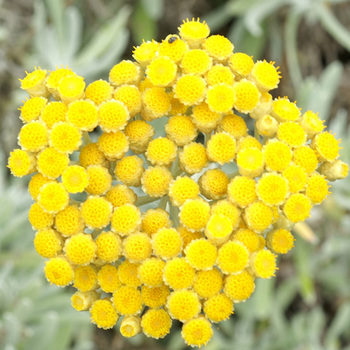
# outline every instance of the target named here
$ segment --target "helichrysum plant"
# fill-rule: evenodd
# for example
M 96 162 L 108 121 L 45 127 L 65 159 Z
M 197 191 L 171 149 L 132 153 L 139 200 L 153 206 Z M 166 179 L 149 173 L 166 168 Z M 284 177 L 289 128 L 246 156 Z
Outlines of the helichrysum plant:
M 44 270 L 48 282 L 63 287 L 70 285 L 77 289 L 70 300 L 77 311 L 89 311 L 92 322 L 102 329 L 112 329 L 120 318 L 120 333 L 131 338 L 142 331 L 147 337 L 162 338 L 169 334 L 174 319 L 183 323 L 181 335 L 187 345 L 200 347 L 208 343 L 213 334 L 212 324 L 227 320 L 234 313 L 234 304 L 246 301 L 254 293 L 256 277 L 267 279 L 275 276 L 277 255 L 287 253 L 294 245 L 292 226 L 308 218 L 312 207 L 321 203 L 330 193 L 330 182 L 347 177 L 349 166 L 339 159 L 340 142 L 325 126 L 319 116 L 311 111 L 303 111 L 286 97 L 273 98 L 270 91 L 278 87 L 281 76 L 274 62 L 256 61 L 244 53 L 234 51 L 234 45 L 224 36 L 211 34 L 206 22 L 187 20 L 179 27 L 179 33 L 169 35 L 161 42 L 152 41 L 144 42 L 133 51 L 134 61 L 125 60 L 115 65 L 109 72 L 109 81 L 97 80 L 87 86 L 83 78 L 67 68 L 58 68 L 50 73 L 38 67 L 21 81 L 21 86 L 30 96 L 20 108 L 20 117 L 24 124 L 18 135 L 19 148 L 11 152 L 8 165 L 13 175 L 20 177 L 30 174 L 29 191 L 35 202 L 29 212 L 29 220 L 35 231 L 34 245 L 37 252 L 46 260 Z M 154 121 L 160 118 L 166 119 L 164 137 L 155 137 Z M 146 211 L 144 205 L 154 201 L 157 206 Z M 247 121 L 253 119 L 255 130 L 248 130 Z M 93 131 L 100 135 L 94 143 L 90 136 Z

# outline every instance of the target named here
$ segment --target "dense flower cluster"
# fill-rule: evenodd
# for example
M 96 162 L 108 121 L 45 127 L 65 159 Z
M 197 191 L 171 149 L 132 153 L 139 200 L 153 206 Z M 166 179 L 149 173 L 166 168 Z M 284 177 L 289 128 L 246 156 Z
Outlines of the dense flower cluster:
M 72 284 L 76 291 L 72 297 L 72 306 L 79 311 L 89 310 L 92 322 L 104 329 L 112 328 L 121 317 L 120 331 L 123 336 L 132 337 L 142 331 L 147 337 L 164 338 L 170 331 L 174 319 L 183 323 L 181 334 L 187 345 L 202 347 L 213 335 L 212 324 L 228 319 L 234 311 L 234 303 L 245 302 L 255 290 L 255 278 L 270 278 L 275 275 L 277 254 L 285 254 L 295 245 L 291 231 L 293 224 L 308 219 L 312 207 L 321 203 L 329 193 L 329 182 L 347 176 L 348 166 L 339 159 L 339 142 L 313 111 L 301 112 L 297 105 L 286 97 L 274 99 L 269 92 L 278 86 L 280 75 L 273 62 L 255 61 L 245 53 L 233 53 L 234 45 L 224 36 L 210 35 L 207 23 L 188 19 L 179 28 L 179 35 L 169 35 L 160 43 L 154 41 L 144 42 L 133 51 L 135 61 L 125 60 L 115 65 L 109 73 L 109 81 L 97 80 L 86 86 L 84 79 L 67 68 L 58 68 L 50 73 L 40 68 L 28 74 L 20 83 L 30 96 L 20 109 L 23 126 L 18 137 L 19 148 L 11 152 L 8 165 L 13 175 L 20 177 L 34 173 L 29 184 L 29 191 L 35 202 L 29 212 L 30 223 L 37 232 L 34 241 L 36 251 L 46 259 L 45 274 L 49 282 L 62 287 Z M 154 120 L 166 118 L 164 137 L 155 135 Z M 250 135 L 246 122 L 253 117 L 255 121 L 255 137 Z M 100 133 L 94 143 L 90 137 L 93 130 Z M 154 202 L 154 209 L 143 209 L 149 202 Z

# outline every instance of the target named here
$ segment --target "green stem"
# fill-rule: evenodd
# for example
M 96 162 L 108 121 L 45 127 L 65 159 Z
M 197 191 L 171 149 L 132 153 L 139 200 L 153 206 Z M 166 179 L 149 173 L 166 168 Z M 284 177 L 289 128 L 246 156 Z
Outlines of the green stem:
M 86 145 L 92 143 L 92 141 L 90 137 L 89 132 L 85 131 L 83 131 L 83 139 L 84 145 Z
M 176 227 L 179 225 L 179 212 L 180 212 L 179 208 L 171 204 L 171 202 L 169 202 L 170 204 L 170 218 L 174 223 Z
M 147 196 L 142 196 L 138 197 L 138 198 L 136 202 L 136 206 L 138 206 L 139 207 L 153 202 L 159 200 L 159 198 Z
M 163 196 L 160 201 L 158 205 L 158 208 L 160 208 L 164 210 L 166 210 L 166 208 L 168 201 L 168 196 L 166 195 L 167 196 Z

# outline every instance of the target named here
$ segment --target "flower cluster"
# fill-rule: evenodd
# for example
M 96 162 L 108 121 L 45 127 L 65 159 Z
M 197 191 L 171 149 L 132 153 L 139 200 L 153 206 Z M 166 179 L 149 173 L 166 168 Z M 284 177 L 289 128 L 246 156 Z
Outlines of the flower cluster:
M 97 80 L 87 86 L 83 78 L 67 68 L 58 68 L 50 73 L 40 68 L 28 73 L 20 85 L 30 96 L 20 109 L 23 125 L 18 136 L 19 148 L 11 152 L 8 165 L 13 175 L 20 177 L 34 173 L 29 182 L 29 191 L 35 202 L 29 212 L 30 223 L 37 232 L 34 241 L 36 251 L 46 259 L 45 275 L 50 283 L 63 287 L 72 284 L 76 291 L 72 297 L 72 306 L 79 311 L 89 310 L 92 322 L 104 329 L 112 328 L 121 317 L 120 331 L 123 336 L 132 337 L 142 331 L 147 337 L 164 338 L 170 331 L 174 319 L 183 323 L 181 334 L 186 344 L 200 347 L 208 343 L 213 333 L 212 324 L 228 319 L 234 311 L 234 304 L 246 301 L 255 290 L 255 278 L 270 278 L 275 275 L 277 255 L 287 253 L 293 246 L 292 224 L 308 219 L 312 207 L 321 203 L 329 195 L 330 182 L 347 176 L 348 166 L 339 159 L 339 142 L 314 112 L 303 112 L 286 97 L 274 99 L 269 92 L 277 87 L 281 77 L 273 62 L 255 61 L 245 53 L 233 53 L 234 45 L 224 36 L 210 35 L 207 23 L 188 19 L 179 28 L 179 34 L 168 35 L 161 43 L 154 41 L 144 42 L 133 51 L 135 61 L 125 60 L 115 65 L 109 73 L 109 81 Z M 153 120 L 166 117 L 165 136 L 157 136 Z M 250 135 L 246 122 L 252 117 L 255 121 L 255 137 Z M 93 130 L 100 133 L 94 143 L 90 137 Z M 154 209 L 145 210 L 144 205 L 154 201 Z

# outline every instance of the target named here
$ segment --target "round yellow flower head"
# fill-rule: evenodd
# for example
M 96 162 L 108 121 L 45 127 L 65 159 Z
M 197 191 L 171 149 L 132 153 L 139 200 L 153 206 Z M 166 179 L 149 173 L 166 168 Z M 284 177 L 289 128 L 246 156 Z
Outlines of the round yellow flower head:
M 242 242 L 248 250 L 251 253 L 258 250 L 260 243 L 259 237 L 257 233 L 247 228 L 240 228 L 234 233 L 233 238 L 238 241 Z
M 257 105 L 260 97 L 260 93 L 258 89 L 255 84 L 245 79 L 243 79 L 233 85 L 234 99 L 235 100 L 234 105 L 235 109 L 236 109 L 240 112 L 244 113 L 248 113 L 252 111 Z
M 319 118 L 318 114 L 313 112 L 309 110 L 302 115 L 300 122 L 300 124 L 305 131 L 307 135 L 308 139 L 313 137 L 324 130 L 325 126 L 323 121 Z
M 249 252 L 244 244 L 237 240 L 230 240 L 221 246 L 218 251 L 217 264 L 221 271 L 226 274 L 235 274 L 239 273 L 243 271 L 246 266 L 247 268 L 249 257 Z
M 39 193 L 38 199 L 38 203 L 46 212 L 54 214 L 64 209 L 68 205 L 69 201 L 69 194 L 61 183 L 59 183 L 52 181 L 42 186 Z
M 177 73 L 177 66 L 175 62 L 169 58 L 164 56 L 160 56 L 153 59 L 147 67 L 146 72 L 147 77 L 150 79 L 151 83 L 155 86 L 165 87 L 171 85 L 174 81 L 176 77 Z
M 32 198 L 36 201 L 38 197 L 41 187 L 47 183 L 52 181 L 52 180 L 44 176 L 40 173 L 36 173 L 31 179 L 29 182 L 28 186 L 28 190 Z
M 140 317 L 130 316 L 128 316 L 123 318 L 120 325 L 120 332 L 124 337 L 128 338 L 133 337 L 141 332 L 141 321 Z
M 108 169 L 100 165 L 91 165 L 87 168 L 88 182 L 88 186 L 86 187 L 86 191 L 88 194 L 95 195 L 100 195 L 104 194 L 111 188 L 112 182 L 112 177 L 109 173 Z
M 110 190 L 106 192 L 105 198 L 110 202 L 111 202 L 114 208 L 119 207 L 124 204 L 130 203 L 131 204 L 135 204 L 137 197 L 134 191 L 130 188 L 124 185 L 119 184 L 115 186 L 112 186 Z
M 84 222 L 89 228 L 94 229 L 98 229 L 106 227 L 110 222 L 112 214 L 112 204 L 103 197 L 97 196 L 89 196 L 86 201 L 81 204 L 81 214 Z
M 170 118 L 165 126 L 165 130 L 167 134 L 168 138 L 175 142 L 176 146 L 183 146 L 189 143 L 195 139 L 198 133 L 196 127 L 192 121 L 190 117 L 183 115 L 178 115 Z
M 164 284 L 163 279 L 163 272 L 165 265 L 165 263 L 161 258 L 152 257 L 142 262 L 138 269 L 138 275 L 141 283 L 149 287 L 159 287 Z
M 338 159 L 333 162 L 327 162 L 323 163 L 320 167 L 320 173 L 324 175 L 329 181 L 334 181 L 338 179 L 342 179 L 348 176 L 349 170 L 349 165 Z
M 189 106 L 185 105 L 178 100 L 178 99 L 174 97 L 174 92 L 169 92 L 171 107 L 170 112 L 169 110 L 169 115 L 173 115 L 174 116 L 178 115 L 182 115 L 186 114 L 187 110 L 188 110 Z
M 142 308 L 142 300 L 140 291 L 136 288 L 131 286 L 122 286 L 113 293 L 113 304 L 118 313 L 122 315 L 136 315 L 140 313 Z
M 295 103 L 291 102 L 290 102 L 288 98 L 284 97 L 285 98 L 279 98 L 273 101 L 272 116 L 274 117 L 279 121 L 283 122 L 288 121 L 298 121 L 300 117 L 300 110 Z
M 332 161 L 339 157 L 339 149 L 340 151 L 339 143 L 340 141 L 335 138 L 330 132 L 323 132 L 318 134 L 317 134 L 312 141 L 312 146 L 316 153 L 320 161 L 324 162 L 325 161 L 331 162 Z
M 39 96 L 37 97 L 33 97 L 24 101 L 24 105 L 19 108 L 18 108 L 21 112 L 20 118 L 24 123 L 28 123 L 32 121 L 37 120 L 41 114 L 42 110 L 44 109 L 47 104 L 48 100 L 44 97 Z
M 289 193 L 288 188 L 289 190 L 288 182 L 285 178 L 280 175 L 276 173 L 266 173 L 258 180 L 256 188 L 257 194 L 260 200 L 264 203 L 269 206 L 274 206 L 283 204 Z
M 229 85 L 233 85 L 234 81 L 234 75 L 230 69 L 230 68 L 221 64 L 215 64 L 210 68 L 205 77 L 207 82 L 208 86 L 213 86 L 222 83 Z
M 210 322 L 204 316 L 200 316 L 190 320 L 183 324 L 182 328 L 181 335 L 187 345 L 194 347 L 199 347 L 200 349 L 203 345 L 207 345 L 213 335 L 213 331 Z
M 299 147 L 304 145 L 306 141 L 306 134 L 304 130 L 301 125 L 295 122 L 284 122 L 279 125 L 277 131 L 277 138 L 281 141 L 283 141 L 292 147 Z
M 243 118 L 239 116 L 232 113 L 230 113 L 223 117 L 219 124 L 219 130 L 225 132 L 229 134 L 237 139 L 239 138 L 247 135 L 248 128 Z
M 247 147 L 238 151 L 237 156 L 237 164 L 240 174 L 244 176 L 253 177 L 251 178 L 257 177 L 261 175 L 264 169 L 265 162 L 264 161 L 264 155 L 262 151 L 256 148 Z
M 190 290 L 175 290 L 169 295 L 166 306 L 171 317 L 180 321 L 185 322 L 195 317 L 200 313 L 201 309 L 201 304 L 198 295 L 194 291 Z
M 46 279 L 51 283 L 49 284 L 54 284 L 61 287 L 67 286 L 73 282 L 74 272 L 73 268 L 69 261 L 65 257 L 61 256 L 57 256 L 50 259 L 46 262 L 44 269 Z
M 180 254 L 182 247 L 183 242 L 181 236 L 177 230 L 172 228 L 160 228 L 152 237 L 152 244 L 154 255 L 155 255 L 165 260 L 172 258 Z
M 222 199 L 224 200 L 217 201 L 211 208 L 211 213 L 212 215 L 216 215 L 223 216 L 229 219 L 232 225 L 232 229 L 236 229 L 240 222 L 241 212 L 236 206 L 226 199 Z
M 180 167 L 189 174 L 199 173 L 202 169 L 208 165 L 208 158 L 207 154 L 206 149 L 201 143 L 192 142 L 184 146 L 183 150 L 179 152 Z
M 129 140 L 130 144 L 130 148 L 135 154 L 143 153 L 146 149 L 150 140 L 151 140 L 154 135 L 154 127 L 143 120 L 136 120 L 129 123 L 126 127 L 124 131 Z
M 203 102 L 193 107 L 192 112 L 192 118 L 193 122 L 200 131 L 204 133 L 211 133 L 217 126 L 222 117 L 220 113 L 214 112 L 210 109 L 207 103 Z
M 254 65 L 253 70 L 252 68 L 251 75 L 253 80 L 259 88 L 259 89 L 267 91 L 277 88 L 281 77 L 279 70 L 278 72 L 279 67 L 276 68 L 273 61 L 269 63 L 264 60 L 262 61 L 257 61 Z
M 221 35 L 212 35 L 207 38 L 204 42 L 202 46 L 206 51 L 213 59 L 217 61 L 222 62 L 226 61 L 231 54 L 232 56 L 233 48 L 234 50 L 234 45 L 225 37 Z
M 117 86 L 124 84 L 136 84 L 140 81 L 141 75 L 141 70 L 138 64 L 129 60 L 124 60 L 119 63 L 113 66 L 109 73 L 109 81 L 112 85 Z
M 220 132 L 211 136 L 211 137 L 207 144 L 207 154 L 210 161 L 218 163 L 222 165 L 226 163 L 230 163 L 234 159 L 236 155 L 236 141 L 234 137 L 224 132 Z
M 244 208 L 255 201 L 257 199 L 256 190 L 256 182 L 249 177 L 245 176 L 235 176 L 230 182 L 228 186 L 228 199 L 234 204 L 235 204 L 241 208 Z
M 133 58 L 143 67 L 147 66 L 149 63 L 155 56 L 159 47 L 159 43 L 153 40 L 151 41 L 145 41 L 140 45 L 134 48 L 133 54 Z
M 64 236 L 68 237 L 76 234 L 83 231 L 84 227 L 83 219 L 79 208 L 77 204 L 73 204 L 67 206 L 62 210 L 55 215 L 55 228 Z
M 288 145 L 281 141 L 275 139 L 271 139 L 263 146 L 263 153 L 266 165 L 266 168 L 270 171 L 276 171 L 281 172 L 287 168 L 290 164 L 292 159 L 292 150 Z
M 181 224 L 187 228 L 191 230 L 200 231 L 204 229 L 209 219 L 210 215 L 210 206 L 207 202 L 200 198 L 199 199 L 187 200 L 180 209 L 179 219 Z
M 204 303 L 203 309 L 204 313 L 208 319 L 212 322 L 217 323 L 222 321 L 228 319 L 233 312 L 233 301 L 223 293 L 221 293 L 207 299 Z
M 273 218 L 272 209 L 261 201 L 256 201 L 248 206 L 245 210 L 244 215 L 245 221 L 249 228 L 258 233 L 262 232 L 271 225 Z
M 148 167 L 144 172 L 141 179 L 142 186 L 142 190 L 151 197 L 161 197 L 167 194 L 169 189 L 170 184 L 173 179 L 171 172 L 164 166 L 157 165 L 154 167 Z
M 210 34 L 210 29 L 205 21 L 200 22 L 198 17 L 196 21 L 194 18 L 190 21 L 189 19 L 184 20 L 182 24 L 178 28 L 180 37 L 188 43 L 191 48 L 195 48 L 199 47 Z
M 188 50 L 188 46 L 183 40 L 182 41 L 178 35 L 169 34 L 164 40 L 160 43 L 158 51 L 158 56 L 164 56 L 168 57 L 172 60 L 177 63 L 181 60 L 184 54 Z
M 133 85 L 124 85 L 119 87 L 118 87 L 115 91 L 113 95 L 115 100 L 122 102 L 126 107 L 131 117 L 135 116 L 137 114 L 141 111 L 142 103 L 142 95 L 137 86 Z
M 36 170 L 36 158 L 29 152 L 19 149 L 15 149 L 14 151 L 10 152 L 10 154 L 7 167 L 9 168 L 12 174 L 13 175 L 17 177 L 22 177 L 27 175 L 30 174 Z
M 69 76 L 76 76 L 76 72 L 75 74 L 70 68 L 66 67 L 66 68 L 62 66 L 58 69 L 57 65 L 55 70 L 50 72 L 49 76 L 46 79 L 46 86 L 49 91 L 56 100 L 60 98 L 58 91 L 58 86 L 62 78 Z
M 70 154 L 79 149 L 82 142 L 81 137 L 82 139 L 82 133 L 77 127 L 70 123 L 66 122 L 57 122 L 52 128 L 49 134 L 49 142 L 50 146 L 63 153 L 68 153 Z
M 107 329 L 112 329 L 117 322 L 119 318 L 118 314 L 111 301 L 107 298 L 101 299 L 94 301 L 90 309 L 91 318 L 91 322 L 95 324 L 98 328 Z
M 102 266 L 98 272 L 97 277 L 98 283 L 101 288 L 101 290 L 107 293 L 112 293 L 116 291 L 121 285 L 119 278 L 118 270 L 115 266 L 108 264 Z
M 178 79 L 174 88 L 175 96 L 182 103 L 185 105 L 194 105 L 198 104 L 204 100 L 206 91 L 206 84 L 205 80 L 201 77 L 196 75 L 186 74 L 188 75 L 183 75 Z
M 141 264 L 137 263 L 131 263 L 130 261 L 126 259 L 119 265 L 118 269 L 118 273 L 119 279 L 121 283 L 127 285 L 127 286 L 136 287 L 140 286 L 141 284 L 140 278 L 138 276 L 138 270 Z
M 312 207 L 311 202 L 309 198 L 303 194 L 299 193 L 295 194 L 292 194 L 287 200 L 284 205 L 283 210 L 284 214 L 286 215 L 287 219 L 295 223 L 300 221 L 304 221 L 305 219 L 309 217 L 311 208 Z
M 266 114 L 262 116 L 256 121 L 256 127 L 258 131 L 261 136 L 269 137 L 273 137 L 276 132 L 278 128 L 278 124 L 277 120 L 268 114 Z
M 74 282 L 73 286 L 77 289 L 82 292 L 86 292 L 94 290 L 98 287 L 97 280 L 97 276 L 96 267 L 93 265 L 90 265 L 86 266 L 79 266 L 74 269 L 74 277 L 73 282 Z
M 285 254 L 289 252 L 294 246 L 294 243 L 295 239 L 291 232 L 288 230 L 284 228 L 279 228 L 268 233 L 266 239 L 266 246 L 272 251 L 277 254 Z
M 107 263 L 112 263 L 119 259 L 122 252 L 122 248 L 121 239 L 114 233 L 110 231 L 106 231 L 108 232 L 103 232 L 99 234 L 95 241 L 97 246 L 96 257 Z
M 232 222 L 228 217 L 221 215 L 213 214 L 208 221 L 205 230 L 205 236 L 212 242 L 216 245 L 220 245 L 227 241 L 233 230 Z
M 188 51 L 184 54 L 180 63 L 180 67 L 182 68 L 182 72 L 186 74 L 191 74 L 202 75 L 206 73 L 210 69 L 212 65 L 212 59 L 206 51 L 199 49 L 194 49 Z
M 54 221 L 54 214 L 49 213 L 45 212 L 41 206 L 36 202 L 31 206 L 31 207 L 28 214 L 28 218 L 31 225 L 34 230 L 41 230 L 46 229 L 52 226 Z
M 45 85 L 45 81 L 47 76 L 47 70 L 44 70 L 39 67 L 37 69 L 35 66 L 35 70 L 31 72 L 30 73 L 26 72 L 26 76 L 24 79 L 20 79 L 21 83 L 21 88 L 26 91 L 27 91 L 30 96 L 44 96 L 48 95 L 48 92 Z
M 52 101 L 47 104 L 41 112 L 40 119 L 45 124 L 48 129 L 50 129 L 57 123 L 66 121 L 66 115 L 68 108 L 66 104 L 62 102 L 58 101 Z
M 188 263 L 184 257 L 178 257 L 167 261 L 163 272 L 165 284 L 174 290 L 179 289 L 186 289 L 191 287 L 193 283 L 195 276 L 195 269 Z
M 201 193 L 207 198 L 216 200 L 221 198 L 226 195 L 227 189 L 229 183 L 229 179 L 225 172 L 218 168 L 216 169 L 209 169 L 200 177 L 199 182 Z
M 107 159 L 113 161 L 117 160 L 122 158 L 129 149 L 129 142 L 127 136 L 121 131 L 116 132 L 108 132 L 110 133 L 105 132 L 100 136 L 97 142 L 99 148 Z
M 152 252 L 152 246 L 150 237 L 146 233 L 137 232 L 128 236 L 123 242 L 123 255 L 131 262 L 141 262 L 145 260 L 151 256 Z
M 189 264 L 197 270 L 211 270 L 216 261 L 217 257 L 217 250 L 216 246 L 205 238 L 199 238 L 201 239 L 196 239 L 190 242 L 187 246 L 185 250 L 185 257 Z
M 177 155 L 177 147 L 174 142 L 165 137 L 160 137 L 153 140 L 149 143 L 145 154 L 148 160 L 154 165 L 170 165 L 175 159 Z
M 169 315 L 165 310 L 161 309 L 149 309 L 142 317 L 141 324 L 143 332 L 147 337 L 151 337 L 156 339 L 163 338 L 169 333 L 170 333 L 170 329 L 172 325 L 172 321 Z
M 232 86 L 225 83 L 220 83 L 214 86 L 210 86 L 206 95 L 206 99 L 205 101 L 213 112 L 222 113 L 226 113 L 230 112 L 235 104 L 236 100 L 234 90 Z
M 45 258 L 52 258 L 61 253 L 62 251 L 62 246 L 63 240 L 59 233 L 52 229 L 43 229 L 45 230 L 38 231 L 35 236 L 34 241 L 34 247 L 38 254 Z
M 171 106 L 170 103 L 170 99 L 164 87 L 151 87 L 146 89 L 142 95 L 142 99 L 144 104 L 144 108 L 147 114 L 145 115 L 141 113 L 142 116 L 145 120 L 150 121 L 160 118 L 168 114 Z
M 99 117 L 97 112 L 97 108 L 93 102 L 89 100 L 78 100 L 69 104 L 67 114 L 67 120 L 77 127 L 83 131 L 92 131 L 98 125 Z
M 303 190 L 306 184 L 307 180 L 307 176 L 306 172 L 301 166 L 293 164 L 292 164 L 286 168 L 282 173 L 283 177 L 287 179 L 288 183 L 289 190 L 291 193 L 295 193 Z
M 221 272 L 216 268 L 212 268 L 214 269 L 203 271 L 197 271 L 193 285 L 194 291 L 202 298 L 209 298 L 219 293 L 223 286 L 223 276 Z
M 136 186 L 136 187 L 141 185 L 141 177 L 144 171 L 143 164 L 143 160 L 135 155 L 133 156 L 129 156 L 125 157 L 118 161 L 116 165 L 115 172 L 116 178 L 124 184 L 128 186 Z
M 93 302 L 99 299 L 100 297 L 99 293 L 95 292 L 97 291 L 92 291 L 86 292 L 77 291 L 72 295 L 71 300 L 71 304 L 74 309 L 78 311 L 84 311 L 89 310 Z
M 184 251 L 188 244 L 192 241 L 196 239 L 203 238 L 203 236 L 202 232 L 198 231 L 192 231 L 180 225 L 177 228 L 178 232 L 179 232 L 181 237 L 183 241 L 183 246 L 182 250 Z
M 308 178 L 305 192 L 306 196 L 310 199 L 313 204 L 318 204 L 322 203 L 329 193 L 329 187 L 328 182 L 323 175 L 316 173 L 315 173 Z
M 169 190 L 169 196 L 171 201 L 173 205 L 178 206 L 178 207 L 184 204 L 187 199 L 193 199 L 197 198 L 200 192 L 199 187 L 196 181 L 189 177 L 184 176 L 182 177 L 178 177 L 170 183 Z
M 79 160 L 80 164 L 81 165 L 86 168 L 91 165 L 101 165 L 107 167 L 108 167 L 108 162 L 105 157 L 103 153 L 98 147 L 97 143 L 89 143 L 81 148 L 79 156 Z
M 48 132 L 46 126 L 42 122 L 38 121 L 33 121 L 24 125 L 23 125 L 18 136 L 18 141 L 23 150 L 31 151 L 32 152 L 36 152 L 41 150 L 47 146 L 48 142 Z
M 254 62 L 251 56 L 248 55 L 244 53 L 239 52 L 231 55 L 228 60 L 229 67 L 230 67 L 234 74 L 240 77 L 244 77 L 248 76 L 251 72 L 254 66 Z
M 243 302 L 247 300 L 251 295 L 254 292 L 255 288 L 254 278 L 248 271 L 244 270 L 244 271 L 238 274 L 233 275 L 229 275 L 225 280 L 224 289 L 224 293 L 232 300 L 236 303 Z
M 57 87 L 57 91 L 60 98 L 65 104 L 71 103 L 80 99 L 84 97 L 84 92 L 86 84 L 83 77 L 76 75 L 70 75 L 65 76 L 60 79 Z
M 89 183 L 89 176 L 88 172 L 85 168 L 78 165 L 71 165 L 73 166 L 68 166 L 65 170 L 62 175 L 62 183 L 66 189 L 69 193 L 79 193 L 83 192 L 88 185 Z
M 318 161 L 317 156 L 314 150 L 308 146 L 303 146 L 294 150 L 293 155 L 293 162 L 297 165 L 301 166 L 306 172 L 308 174 L 309 174 L 313 173 L 316 169 L 318 165 Z
M 128 235 L 136 231 L 139 227 L 141 223 L 141 216 L 139 208 L 132 204 L 125 204 L 115 208 L 111 220 L 111 224 L 112 230 L 122 236 Z
M 237 152 L 246 148 L 255 148 L 259 150 L 263 149 L 262 148 L 262 144 L 254 137 L 250 135 L 245 136 L 241 137 L 240 137 L 237 144 Z
M 51 179 L 55 179 L 59 177 L 69 165 L 69 158 L 67 154 L 62 153 L 51 147 L 47 147 L 38 154 L 37 159 L 37 168 L 40 173 L 45 176 Z
M 65 245 L 64 247 L 65 253 L 70 262 L 75 265 L 86 265 L 90 264 L 94 260 L 96 256 L 97 246 L 91 235 L 80 233 L 78 234 L 73 236 L 69 238 L 65 241 Z
M 107 81 L 100 79 L 89 84 L 86 89 L 85 94 L 85 98 L 86 98 L 92 101 L 97 105 L 99 105 L 104 102 L 109 100 L 112 98 L 113 88 Z
M 151 308 L 158 308 L 164 306 L 170 293 L 169 287 L 165 285 L 161 285 L 160 287 L 151 287 L 144 285 L 141 288 L 141 293 L 143 304 Z
M 268 279 L 274 276 L 275 276 L 276 266 L 276 257 L 270 250 L 266 249 L 263 249 L 253 253 L 250 256 L 250 267 L 256 276 L 261 278 Z
M 102 102 L 98 110 L 99 124 L 104 132 L 118 132 L 119 130 L 123 130 L 127 123 L 130 117 L 129 111 L 128 110 L 123 102 L 116 100 L 111 100 Z
M 170 228 L 172 223 L 169 217 L 169 214 L 164 210 L 160 208 L 155 208 L 157 209 L 150 209 L 143 213 L 142 216 L 141 231 L 146 233 L 151 236 L 159 230 L 159 229 L 164 228 Z

